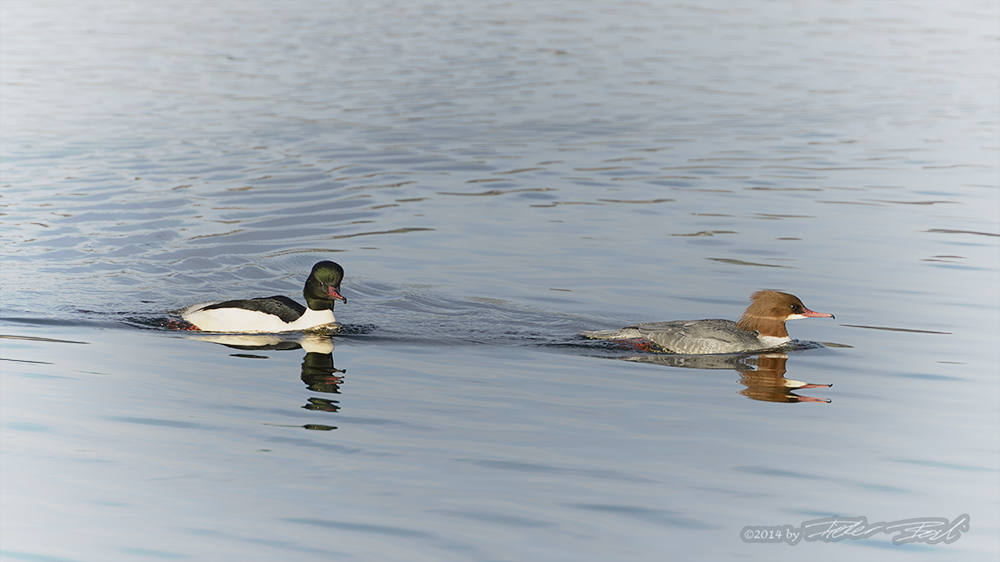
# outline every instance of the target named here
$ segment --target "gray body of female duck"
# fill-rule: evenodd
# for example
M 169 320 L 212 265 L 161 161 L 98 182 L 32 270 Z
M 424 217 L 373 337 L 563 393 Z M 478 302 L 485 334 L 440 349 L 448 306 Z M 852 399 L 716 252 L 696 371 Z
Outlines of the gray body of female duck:
M 786 293 L 768 290 L 752 293 L 750 305 L 737 322 L 722 319 L 688 320 L 638 324 L 616 330 L 581 332 L 583 336 L 593 339 L 619 340 L 641 338 L 656 344 L 667 351 L 682 354 L 715 354 L 749 352 L 776 348 L 791 341 L 785 326 L 787 320 L 812 317 L 835 317 L 831 314 L 815 312 L 808 309 L 796 296 Z

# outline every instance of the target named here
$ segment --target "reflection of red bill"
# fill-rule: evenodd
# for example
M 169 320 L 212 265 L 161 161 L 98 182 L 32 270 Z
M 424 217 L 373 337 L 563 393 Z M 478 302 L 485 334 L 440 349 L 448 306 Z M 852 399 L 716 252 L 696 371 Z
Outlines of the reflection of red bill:
M 804 396 L 792 395 L 796 397 L 798 402 L 807 402 L 826 403 L 830 403 L 830 399 L 824 399 Z

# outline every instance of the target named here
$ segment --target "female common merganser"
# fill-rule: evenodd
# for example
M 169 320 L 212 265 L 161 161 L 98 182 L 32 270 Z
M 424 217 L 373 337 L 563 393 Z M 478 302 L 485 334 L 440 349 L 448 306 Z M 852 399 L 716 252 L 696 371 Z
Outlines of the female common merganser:
M 288 297 L 280 296 L 202 303 L 188 307 L 179 313 L 185 321 L 202 331 L 239 333 L 254 332 L 279 332 L 311 329 L 336 322 L 333 313 L 334 300 L 348 301 L 339 292 L 344 273 L 343 268 L 335 262 L 321 261 L 314 266 L 304 285 L 303 295 L 309 307 L 304 307 Z
M 835 317 L 831 314 L 811 311 L 794 295 L 776 291 L 766 290 L 753 293 L 750 298 L 751 304 L 737 322 L 719 319 L 688 321 L 676 321 L 638 324 L 617 330 L 582 332 L 583 336 L 593 339 L 644 339 L 656 344 L 668 352 L 683 354 L 715 354 L 749 352 L 775 348 L 791 341 L 784 324 L 787 320 L 811 317 Z

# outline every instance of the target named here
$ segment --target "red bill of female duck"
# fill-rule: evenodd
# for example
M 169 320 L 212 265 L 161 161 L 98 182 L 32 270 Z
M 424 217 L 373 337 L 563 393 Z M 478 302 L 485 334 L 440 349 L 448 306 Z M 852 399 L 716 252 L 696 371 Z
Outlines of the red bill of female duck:
M 681 354 L 715 354 L 749 352 L 777 348 L 791 341 L 785 326 L 786 321 L 796 319 L 822 317 L 834 318 L 834 314 L 815 312 L 807 308 L 798 297 L 787 293 L 769 290 L 754 292 L 750 297 L 751 303 L 737 322 L 721 319 L 658 322 L 638 324 L 615 330 L 580 332 L 583 336 L 591 339 L 620 340 L 640 339 L 654 343 L 666 351 Z
M 269 333 L 312 329 L 334 323 L 334 300 L 340 300 L 346 304 L 347 299 L 340 294 L 340 287 L 344 274 L 343 268 L 333 261 L 322 261 L 314 265 L 304 285 L 303 295 L 307 303 L 306 307 L 285 296 L 278 296 L 199 303 L 183 309 L 180 314 L 185 321 L 202 331 L 236 333 L 261 332 Z

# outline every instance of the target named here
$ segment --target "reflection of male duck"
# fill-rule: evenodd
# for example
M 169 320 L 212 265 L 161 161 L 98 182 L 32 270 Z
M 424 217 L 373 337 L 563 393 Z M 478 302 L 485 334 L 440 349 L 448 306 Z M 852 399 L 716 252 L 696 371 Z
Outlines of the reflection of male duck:
M 305 348 L 307 352 L 302 363 L 301 379 L 309 390 L 319 392 L 340 394 L 339 387 L 344 379 L 338 374 L 347 372 L 335 368 L 332 352 L 323 353 Z M 330 411 L 335 411 L 340 407 L 334 408 L 329 404 L 327 408 L 319 408 L 304 406 L 308 409 L 326 409 Z M 333 346 L 331 342 L 331 352 Z
M 250 351 L 286 350 L 303 349 L 306 353 L 303 359 L 300 377 L 310 391 L 318 392 L 340 394 L 340 386 L 343 382 L 345 370 L 336 369 L 334 365 L 333 352 L 335 347 L 331 337 L 314 334 L 291 335 L 262 334 L 200 334 L 189 336 L 193 339 L 215 343 L 239 350 Z M 335 412 L 339 410 L 339 404 L 334 400 L 319 398 L 309 398 L 305 409 Z
M 740 373 L 740 382 L 747 387 L 739 393 L 749 398 L 762 401 L 794 403 L 799 402 L 820 402 L 829 403 L 830 400 L 796 395 L 793 390 L 813 388 L 828 388 L 831 384 L 812 384 L 784 377 L 788 355 L 783 353 L 770 353 L 753 355 L 673 355 L 663 354 L 629 357 L 623 358 L 624 360 L 675 367 L 705 369 L 733 369 Z

